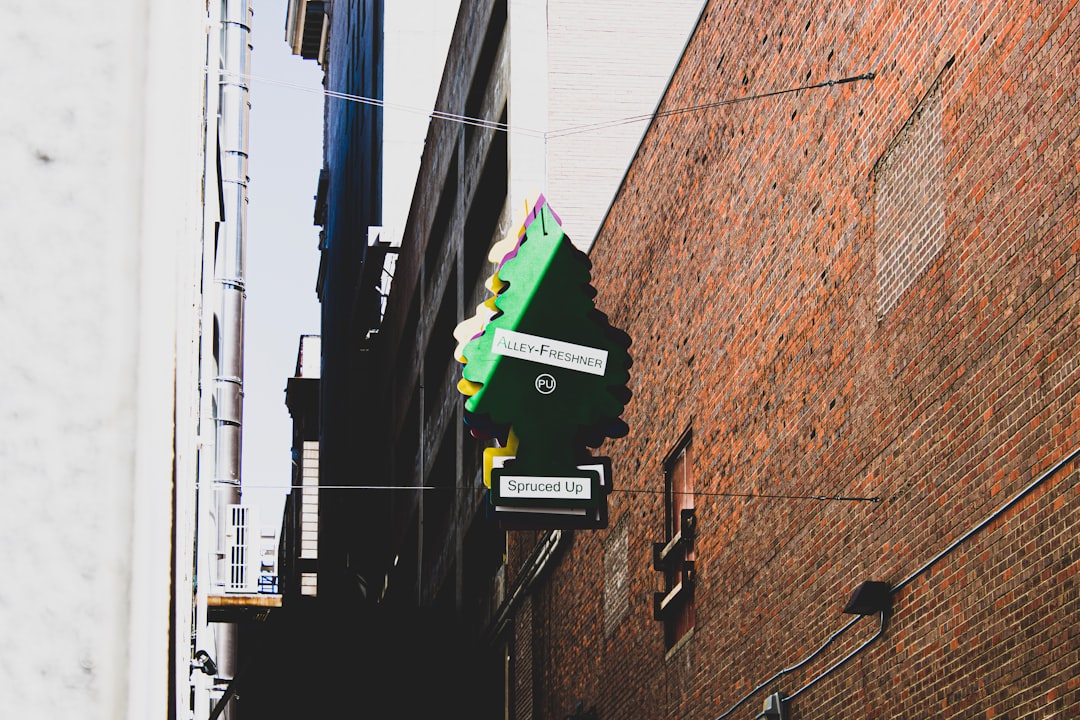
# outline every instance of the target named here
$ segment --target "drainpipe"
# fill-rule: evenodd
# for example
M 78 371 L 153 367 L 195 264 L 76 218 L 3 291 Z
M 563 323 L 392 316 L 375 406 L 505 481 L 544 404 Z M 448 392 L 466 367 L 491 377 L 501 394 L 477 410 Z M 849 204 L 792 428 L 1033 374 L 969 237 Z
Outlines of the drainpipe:
M 226 593 L 230 574 L 229 544 L 226 535 L 229 523 L 229 505 L 240 503 L 244 335 L 245 269 L 248 193 L 248 130 L 250 106 L 248 83 L 251 47 L 250 34 L 252 11 L 249 0 L 223 0 L 222 5 L 219 146 L 222 211 L 222 221 L 218 229 L 213 277 L 218 297 L 216 342 L 217 368 L 213 392 L 216 399 L 214 497 L 217 542 L 215 592 Z M 219 685 L 233 680 L 237 669 L 237 626 L 230 623 L 218 623 L 215 628 Z M 230 715 L 227 704 L 225 718 Z
M 558 555 L 572 531 L 555 529 L 548 532 L 536 545 L 528 558 L 523 564 L 512 587 L 507 596 L 495 613 L 485 633 L 486 641 L 493 644 L 509 625 L 520 604 L 544 575 L 549 562 Z

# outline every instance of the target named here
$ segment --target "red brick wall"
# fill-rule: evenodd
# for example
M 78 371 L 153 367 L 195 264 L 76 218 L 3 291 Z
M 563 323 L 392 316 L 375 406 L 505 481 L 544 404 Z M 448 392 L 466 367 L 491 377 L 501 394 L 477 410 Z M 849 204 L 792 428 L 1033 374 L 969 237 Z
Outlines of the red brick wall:
M 1080 494 L 1076 464 L 1065 464 L 1022 501 L 915 578 L 913 574 L 1080 444 L 1080 284 L 1077 180 L 1080 164 L 1080 11 L 1076 2 L 816 2 L 712 2 L 661 107 L 675 109 L 875 71 L 876 79 L 665 117 L 653 122 L 592 252 L 598 305 L 634 337 L 630 436 L 602 448 L 615 459 L 610 526 L 627 525 L 629 609 L 617 628 L 604 632 L 604 560 L 609 531 L 580 532 L 534 600 L 534 670 L 542 699 L 533 717 L 563 719 L 581 700 L 602 718 L 716 718 L 776 672 L 799 663 L 850 620 L 840 612 L 858 582 L 869 578 L 896 584 L 895 613 L 881 638 L 791 702 L 791 718 L 1080 717 Z M 691 639 L 665 656 L 661 625 L 652 618 L 651 598 L 661 579 L 651 567 L 651 543 L 663 537 L 663 460 L 688 425 L 693 427 L 698 518 L 696 626 Z M 882 202 L 940 202 L 938 249 L 916 243 L 881 260 L 887 233 Z M 859 622 L 808 663 L 766 688 L 791 694 L 874 634 L 876 618 Z M 882 179 L 881 168 L 905 152 L 905 129 L 928 130 L 941 139 L 915 154 L 913 171 Z M 893 302 L 880 302 L 886 268 L 903 261 L 913 266 Z M 735 497 L 730 494 L 881 497 L 881 503 Z M 747 719 L 760 710 L 764 689 L 730 715 Z M 918 112 L 926 100 L 938 103 L 937 114 Z

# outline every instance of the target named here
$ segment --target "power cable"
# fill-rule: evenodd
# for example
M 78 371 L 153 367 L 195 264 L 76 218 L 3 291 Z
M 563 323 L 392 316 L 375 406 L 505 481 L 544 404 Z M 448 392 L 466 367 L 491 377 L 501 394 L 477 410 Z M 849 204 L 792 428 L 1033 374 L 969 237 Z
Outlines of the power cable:
M 868 72 L 860 75 L 847 77 L 836 80 L 829 80 L 818 83 L 741 97 L 722 100 L 635 116 L 609 121 L 568 128 L 547 133 L 547 138 L 554 138 L 601 129 L 605 129 L 630 123 L 713 109 L 720 107 L 815 89 L 819 89 L 862 80 L 873 80 L 876 73 Z
M 242 483 L 241 489 L 273 489 L 286 490 L 301 489 L 379 491 L 423 491 L 468 492 L 476 491 L 478 487 L 394 485 L 253 485 Z M 880 503 L 883 498 L 876 496 L 840 496 L 756 493 L 741 493 L 718 491 L 696 491 L 692 494 L 696 497 L 721 497 L 755 499 L 775 499 Z M 666 490 L 654 489 L 626 489 L 614 488 L 608 491 L 612 494 L 622 493 L 629 494 L 649 494 L 660 495 L 665 494 Z
M 511 127 L 508 123 L 436 110 L 431 110 L 387 102 L 382 99 L 324 89 L 317 89 L 298 84 L 262 76 L 219 70 L 220 75 L 238 76 L 245 80 L 254 81 L 320 95 L 325 97 L 407 113 L 426 116 L 430 119 L 440 119 L 463 124 L 506 132 L 512 129 L 516 132 L 542 138 L 546 133 L 538 130 L 516 126 Z
M 502 132 L 514 131 L 527 135 L 552 139 L 613 128 L 628 124 L 664 118 L 677 115 L 704 111 L 726 106 L 817 89 L 821 89 L 864 80 L 873 80 L 876 75 L 872 72 L 811 84 L 771 91 L 742 97 L 725 99 L 689 106 L 657 111 L 650 113 L 569 127 L 547 132 L 497 121 L 438 110 L 431 111 L 409 106 L 387 103 L 382 99 L 324 89 L 314 89 L 297 84 L 266 77 L 217 69 L 219 75 L 236 76 L 246 81 L 252 80 L 306 92 L 316 93 L 327 97 L 376 107 L 426 116 L 431 119 L 439 119 Z
M 964 533 L 936 555 L 889 590 L 892 597 L 951 553 L 964 542 L 986 529 L 1050 478 L 1080 456 L 1080 447 L 1077 447 L 1056 462 L 1010 498 L 995 511 Z M 732 705 L 718 720 L 723 720 L 754 695 L 782 677 L 802 667 L 857 623 L 863 616 L 858 616 L 833 633 L 818 649 L 799 662 L 774 674 L 770 679 L 760 684 Z M 840 667 L 867 647 L 884 633 L 887 613 L 882 612 L 880 628 L 876 634 L 861 644 L 839 661 L 785 699 L 791 700 Z

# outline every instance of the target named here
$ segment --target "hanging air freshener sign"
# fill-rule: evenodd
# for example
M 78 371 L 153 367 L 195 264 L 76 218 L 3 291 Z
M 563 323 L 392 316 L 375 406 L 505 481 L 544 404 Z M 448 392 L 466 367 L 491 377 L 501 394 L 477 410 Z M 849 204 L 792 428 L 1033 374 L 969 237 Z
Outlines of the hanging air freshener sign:
M 460 343 L 456 354 L 464 369 L 458 387 L 465 397 L 466 421 L 475 435 L 495 438 L 502 446 L 485 451 L 485 477 L 494 514 L 506 525 L 596 527 L 606 523 L 606 495 L 610 488 L 610 461 L 589 453 L 606 439 L 625 436 L 629 429 L 619 417 L 629 399 L 630 337 L 609 325 L 607 317 L 594 306 L 589 257 L 572 245 L 555 214 L 542 196 L 533 204 L 517 233 L 494 246 L 489 257 L 497 268 L 486 284 L 493 294 L 455 333 Z

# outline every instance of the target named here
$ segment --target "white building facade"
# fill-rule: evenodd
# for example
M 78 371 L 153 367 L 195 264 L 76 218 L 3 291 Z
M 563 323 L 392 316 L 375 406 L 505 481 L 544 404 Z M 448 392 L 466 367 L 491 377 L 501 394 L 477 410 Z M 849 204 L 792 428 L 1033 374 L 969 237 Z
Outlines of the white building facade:
M 0 247 L 0 370 L 8 380 L 0 423 L 0 474 L 6 493 L 0 508 L 0 543 L 8 559 L 0 589 L 0 717 L 207 718 L 232 676 L 234 631 L 210 622 L 207 599 L 228 592 L 228 516 L 239 497 L 246 154 L 248 2 L 121 0 L 103 4 L 61 0 L 48 4 L 0 8 L 0 86 L 6 101 L 0 109 L 0 215 L 4 234 Z M 259 532 L 252 528 L 252 585 L 257 591 Z
M 0 11 L 0 87 L 6 100 L 0 110 L 0 216 L 3 228 L 0 244 L 0 370 L 7 379 L 0 422 L 0 476 L 6 495 L 0 506 L 0 544 L 5 551 L 5 580 L 0 586 L 0 717 L 164 718 L 179 696 L 169 678 L 187 678 L 188 649 L 170 629 L 191 613 L 179 603 L 171 619 L 170 594 L 192 588 L 191 547 L 197 438 L 198 273 L 203 229 L 205 72 L 208 20 L 204 3 L 121 0 L 103 4 L 60 0 L 49 4 L 7 4 Z

